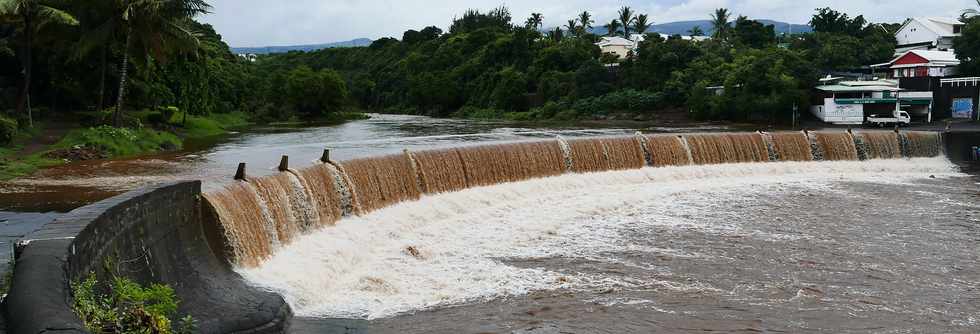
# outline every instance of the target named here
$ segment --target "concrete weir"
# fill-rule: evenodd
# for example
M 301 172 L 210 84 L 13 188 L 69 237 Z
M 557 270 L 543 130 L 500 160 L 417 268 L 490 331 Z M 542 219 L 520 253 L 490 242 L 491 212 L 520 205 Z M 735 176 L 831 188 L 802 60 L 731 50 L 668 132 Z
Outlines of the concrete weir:
M 70 284 L 94 273 L 103 282 L 115 272 L 143 284 L 168 283 L 180 298 L 179 313 L 194 316 L 200 333 L 281 333 L 289 329 L 293 311 L 280 295 L 250 286 L 232 267 L 255 267 L 272 255 L 276 248 L 300 235 L 334 224 L 339 220 L 426 195 L 577 172 L 581 173 L 652 167 L 780 161 L 861 160 L 871 157 L 914 158 L 946 155 L 951 160 L 966 160 L 980 143 L 979 133 L 870 132 L 857 135 L 843 132 L 786 132 L 778 133 L 643 135 L 566 140 L 560 139 L 442 149 L 339 162 L 331 162 L 326 151 L 320 164 L 302 170 L 291 170 L 285 157 L 280 165 L 280 173 L 260 178 L 248 178 L 242 165 L 234 183 L 215 193 L 202 194 L 200 181 L 170 183 L 134 191 L 70 212 L 26 236 L 15 249 L 15 270 L 12 288 L 3 305 L 9 333 L 85 333 L 85 327 L 73 311 Z
M 194 316 L 200 333 L 280 333 L 287 329 L 292 312 L 281 296 L 250 287 L 232 268 L 225 258 L 219 229 L 213 220 L 204 218 L 199 180 L 159 185 L 134 191 L 72 211 L 29 235 L 15 249 L 16 264 L 11 291 L 4 302 L 7 330 L 15 334 L 60 333 L 85 333 L 85 327 L 73 311 L 70 282 L 80 280 L 92 273 L 104 281 L 110 269 L 143 284 L 154 283 L 169 284 L 180 298 L 179 313 Z

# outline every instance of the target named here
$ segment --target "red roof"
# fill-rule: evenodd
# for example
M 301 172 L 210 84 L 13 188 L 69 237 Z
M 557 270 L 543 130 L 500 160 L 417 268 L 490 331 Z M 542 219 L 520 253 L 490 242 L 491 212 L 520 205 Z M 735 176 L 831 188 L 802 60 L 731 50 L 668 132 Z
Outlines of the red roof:
M 893 61 L 893 65 L 898 65 L 919 64 L 924 64 L 929 63 L 929 60 L 913 52 L 909 52 L 904 55 Z

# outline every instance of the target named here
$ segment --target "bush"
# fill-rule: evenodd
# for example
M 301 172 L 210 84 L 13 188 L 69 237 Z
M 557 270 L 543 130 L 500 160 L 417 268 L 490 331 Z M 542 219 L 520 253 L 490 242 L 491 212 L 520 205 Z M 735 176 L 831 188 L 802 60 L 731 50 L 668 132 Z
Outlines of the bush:
M 162 334 L 177 333 L 191 333 L 194 329 L 193 318 L 188 316 L 175 321 L 179 301 L 171 287 L 165 285 L 155 284 L 145 287 L 124 277 L 114 277 L 112 284 L 108 288 L 109 294 L 98 293 L 98 281 L 93 273 L 83 281 L 71 283 L 74 300 L 73 309 L 91 333 L 158 333 Z
M 480 119 L 499 119 L 503 118 L 504 112 L 500 110 L 492 108 L 482 108 L 470 106 L 465 106 L 452 115 L 457 118 Z
M 0 115 L 0 145 L 7 145 L 11 143 L 15 137 L 17 133 L 18 129 L 18 125 L 17 121 L 4 115 Z

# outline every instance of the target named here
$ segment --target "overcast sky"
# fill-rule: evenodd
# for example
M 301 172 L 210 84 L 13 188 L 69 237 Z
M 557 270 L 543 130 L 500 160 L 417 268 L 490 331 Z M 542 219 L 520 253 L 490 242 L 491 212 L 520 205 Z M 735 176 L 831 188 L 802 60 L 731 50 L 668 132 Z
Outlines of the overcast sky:
M 452 16 L 458 16 L 468 8 L 488 9 L 503 5 L 509 7 L 516 22 L 522 22 L 532 12 L 544 13 L 546 27 L 560 26 L 581 11 L 589 10 L 600 26 L 614 18 L 619 7 L 629 5 L 640 13 L 646 13 L 657 23 L 708 18 L 714 8 L 727 7 L 736 14 L 758 19 L 771 19 L 794 23 L 806 23 L 815 8 L 828 6 L 855 16 L 861 14 L 875 22 L 900 22 L 910 16 L 955 16 L 963 9 L 977 6 L 975 0 L 688 0 L 661 0 L 655 1 L 619 0 L 538 0 L 528 1 L 473 0 L 210 0 L 215 12 L 201 18 L 204 22 L 211 23 L 231 46 L 255 46 L 309 44 L 341 41 L 364 37 L 374 39 L 388 36 L 400 38 L 405 30 L 435 25 L 445 29 L 451 22 Z

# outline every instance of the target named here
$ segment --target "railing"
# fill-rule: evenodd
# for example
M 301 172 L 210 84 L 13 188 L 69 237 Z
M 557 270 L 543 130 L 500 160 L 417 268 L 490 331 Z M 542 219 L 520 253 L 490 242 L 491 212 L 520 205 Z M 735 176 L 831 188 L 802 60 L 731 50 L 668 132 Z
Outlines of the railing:
M 975 86 L 980 82 L 980 77 L 964 77 L 960 78 L 956 78 L 940 79 L 940 87 L 948 83 L 952 86 L 968 85 L 967 84 Z

